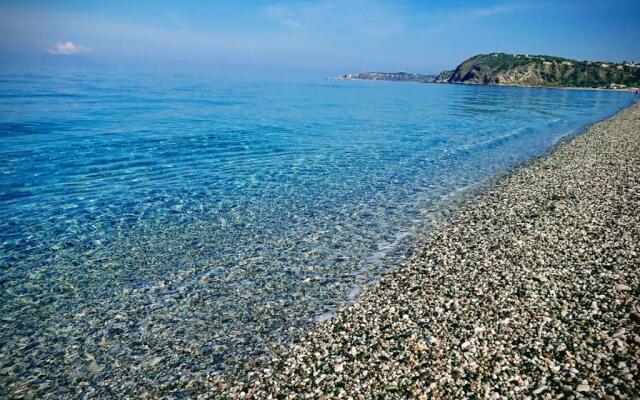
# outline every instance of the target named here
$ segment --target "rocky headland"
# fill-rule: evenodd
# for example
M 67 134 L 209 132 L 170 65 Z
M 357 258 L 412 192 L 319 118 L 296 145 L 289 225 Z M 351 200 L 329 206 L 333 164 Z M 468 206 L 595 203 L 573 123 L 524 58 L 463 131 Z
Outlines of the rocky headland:
M 565 87 L 611 89 L 634 90 L 640 86 L 640 64 L 629 62 L 618 63 L 574 60 L 560 57 L 527 54 L 517 55 L 501 53 L 475 55 L 464 61 L 451 71 L 444 71 L 437 75 L 426 75 L 405 73 L 386 73 L 380 72 L 343 75 L 338 79 L 410 81 L 428 83 L 446 83 L 515 86 L 554 87 Z

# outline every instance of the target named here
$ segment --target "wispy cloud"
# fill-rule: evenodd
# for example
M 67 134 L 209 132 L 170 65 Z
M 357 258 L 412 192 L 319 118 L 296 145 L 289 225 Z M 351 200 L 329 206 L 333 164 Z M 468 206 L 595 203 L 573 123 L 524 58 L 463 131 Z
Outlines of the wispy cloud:
M 264 8 L 264 11 L 267 17 L 276 21 L 282 25 L 286 27 L 293 28 L 299 28 L 302 24 L 295 12 L 295 11 L 289 8 L 278 5 L 269 5 Z
M 47 49 L 47 53 L 55 55 L 71 55 L 89 52 L 91 50 L 86 47 L 78 45 L 70 41 L 64 42 L 58 42 L 53 46 Z
M 326 40 L 330 37 L 343 38 L 354 35 L 364 38 L 381 39 L 390 38 L 404 32 L 406 27 L 405 16 L 402 15 L 394 4 L 377 0 L 354 0 L 347 2 L 336 0 L 323 0 L 314 2 L 307 2 L 301 1 L 274 3 L 263 8 L 264 15 L 270 20 L 285 28 L 312 33 Z
M 441 14 L 432 15 L 431 21 L 434 22 L 416 31 L 420 33 L 429 35 L 440 34 L 457 29 L 462 25 L 474 21 L 478 21 L 507 14 L 520 12 L 537 7 L 533 3 L 517 2 L 515 3 L 503 3 L 486 6 L 471 8 L 467 8 Z
M 530 7 L 530 4 L 520 3 L 516 3 L 514 4 L 501 4 L 485 7 L 471 9 L 468 13 L 469 17 L 476 18 L 489 17 L 508 13 L 520 11 Z

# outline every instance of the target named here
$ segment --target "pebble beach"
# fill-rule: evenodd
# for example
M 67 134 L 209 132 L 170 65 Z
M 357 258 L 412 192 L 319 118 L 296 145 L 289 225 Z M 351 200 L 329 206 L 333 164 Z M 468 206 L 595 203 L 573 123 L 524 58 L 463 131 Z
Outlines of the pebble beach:
M 213 377 L 202 397 L 267 399 L 322 398 L 367 399 L 537 398 L 560 399 L 598 398 L 611 399 L 638 398 L 640 391 L 640 108 L 639 102 L 612 117 L 589 127 L 583 134 L 558 145 L 548 154 L 517 169 L 482 191 L 420 240 L 412 257 L 363 292 L 355 303 L 340 310 L 335 317 L 320 324 L 289 349 L 275 350 L 249 364 L 247 373 Z

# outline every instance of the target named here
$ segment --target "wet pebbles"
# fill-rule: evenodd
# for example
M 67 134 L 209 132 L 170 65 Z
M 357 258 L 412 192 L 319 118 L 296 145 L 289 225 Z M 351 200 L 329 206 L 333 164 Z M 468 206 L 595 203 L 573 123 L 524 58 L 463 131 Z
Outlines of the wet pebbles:
M 290 349 L 273 352 L 255 360 L 248 372 L 233 376 L 214 376 L 200 384 L 206 391 L 201 397 L 234 398 L 343 398 L 347 399 L 396 398 L 568 398 L 638 398 L 640 391 L 640 107 L 638 103 L 610 119 L 593 126 L 585 134 L 557 147 L 552 153 L 514 172 L 471 202 L 441 228 L 427 235 L 412 258 L 383 278 L 376 286 L 364 291 L 356 303 L 338 312 L 336 317 L 321 324 Z

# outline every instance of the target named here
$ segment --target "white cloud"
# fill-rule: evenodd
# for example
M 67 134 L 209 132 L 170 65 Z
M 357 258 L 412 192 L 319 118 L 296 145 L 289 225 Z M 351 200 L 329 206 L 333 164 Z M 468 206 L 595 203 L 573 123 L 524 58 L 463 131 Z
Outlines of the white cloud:
M 90 49 L 76 44 L 70 41 L 64 42 L 57 42 L 54 46 L 47 49 L 48 53 L 55 55 L 70 55 L 84 53 L 90 51 Z

